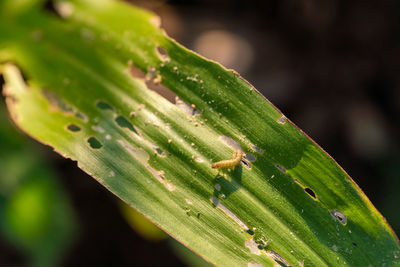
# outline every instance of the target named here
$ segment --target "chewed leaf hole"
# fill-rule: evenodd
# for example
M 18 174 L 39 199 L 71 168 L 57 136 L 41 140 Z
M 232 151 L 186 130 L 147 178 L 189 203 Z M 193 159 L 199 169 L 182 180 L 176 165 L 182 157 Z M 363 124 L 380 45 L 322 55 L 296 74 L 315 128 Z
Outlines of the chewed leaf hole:
M 98 139 L 94 137 L 90 137 L 87 141 L 89 144 L 91 148 L 96 149 L 100 149 L 103 145 L 101 143 Z
M 285 124 L 287 120 L 285 116 L 283 114 L 278 120 L 277 118 L 277 122 L 280 124 Z
M 305 192 L 314 199 L 317 199 L 315 192 L 310 188 L 306 187 L 308 188 L 304 188 Z
M 197 109 L 196 110 L 196 106 L 192 104 L 192 105 L 189 104 L 183 101 L 178 97 L 175 97 L 175 104 L 179 109 L 185 113 L 193 116 L 201 114 L 201 111 Z
M 107 103 L 103 101 L 98 101 L 96 104 L 97 107 L 102 110 L 114 110 L 112 106 Z
M 242 159 L 241 162 L 245 168 L 250 169 L 252 168 L 251 163 L 246 159 Z
M 128 64 L 130 68 L 130 74 L 135 78 L 139 79 L 144 80 L 146 85 L 148 89 L 152 90 L 158 93 L 170 102 L 172 103 L 176 96 L 176 94 L 168 88 L 161 84 L 162 80 L 162 77 L 159 72 L 153 67 L 149 67 L 147 70 L 147 74 L 146 74 L 140 69 L 134 66 L 131 60 L 128 63 Z
M 332 216 L 338 220 L 341 224 L 346 225 L 347 223 L 347 219 L 346 215 L 345 215 L 341 212 L 338 210 L 334 210 L 330 212 Z
M 251 145 L 251 148 L 256 152 L 260 154 L 263 154 L 264 152 L 262 149 L 254 145 Z
M 76 112 L 75 115 L 76 118 L 80 119 L 85 122 L 88 122 L 88 118 L 85 114 L 80 112 Z
M 251 162 L 253 162 L 257 159 L 256 158 L 253 154 L 248 153 L 247 152 L 244 156 L 245 159 Z
M 353 246 L 357 247 L 358 246 L 357 243 L 353 242 L 352 242 Z
M 72 132 L 78 132 L 82 129 L 80 127 L 75 124 L 69 124 L 67 127 L 68 130 Z
M 282 266 L 290 266 L 288 262 L 279 254 L 275 251 L 271 249 L 272 250 L 267 251 L 267 255 L 271 258 L 277 262 Z
M 250 229 L 249 228 L 246 232 L 250 235 L 254 236 L 253 235 L 255 234 L 254 231 L 253 231 Z
M 282 172 L 282 173 L 286 174 L 286 169 L 282 166 L 278 164 L 277 164 L 274 166 Z
M 165 154 L 162 149 L 161 150 L 158 146 L 156 149 L 155 147 L 155 152 L 159 155 L 161 156 L 165 156 Z
M 75 109 L 65 101 L 65 100 L 55 93 L 46 89 L 42 89 L 42 92 L 50 104 L 53 109 L 57 109 L 66 114 L 70 114 L 75 113 Z
M 115 120 L 118 125 L 119 126 L 123 128 L 127 128 L 131 131 L 137 134 L 138 134 L 138 133 L 132 124 L 124 117 L 120 115 L 116 118 L 115 119 Z
M 156 49 L 158 56 L 160 59 L 161 60 L 165 62 L 169 62 L 170 60 L 170 59 L 166 50 L 163 48 L 159 46 L 157 46 Z
M 145 73 L 140 69 L 133 65 L 132 59 L 128 61 L 129 71 L 132 77 L 139 79 L 144 79 L 145 77 Z

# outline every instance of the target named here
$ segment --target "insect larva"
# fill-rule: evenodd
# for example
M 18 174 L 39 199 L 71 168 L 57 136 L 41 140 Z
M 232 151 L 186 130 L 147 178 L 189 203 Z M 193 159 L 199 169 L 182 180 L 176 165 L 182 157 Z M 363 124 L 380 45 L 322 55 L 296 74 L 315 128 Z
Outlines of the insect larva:
M 244 153 L 240 150 L 236 150 L 234 154 L 233 159 L 227 160 L 223 160 L 212 164 L 211 168 L 230 168 L 235 166 L 239 164 L 242 158 L 243 154 Z

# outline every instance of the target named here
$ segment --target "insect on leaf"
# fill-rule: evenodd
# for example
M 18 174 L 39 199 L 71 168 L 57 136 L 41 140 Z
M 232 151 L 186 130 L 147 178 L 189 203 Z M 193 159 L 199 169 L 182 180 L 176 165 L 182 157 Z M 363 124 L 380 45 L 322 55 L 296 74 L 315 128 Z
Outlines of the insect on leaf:
M 184 48 L 168 37 L 159 26 L 159 19 L 155 15 L 122 2 L 106 0 L 99 1 L 79 0 L 56 2 L 59 16 L 43 11 L 40 5 L 17 13 L 6 23 L 0 23 L 0 43 L 13 63 L 2 67 L 6 84 L 4 89 L 10 114 L 18 126 L 34 138 L 53 147 L 59 153 L 78 162 L 78 166 L 92 176 L 109 190 L 175 238 L 210 262 L 219 266 L 273 266 L 278 263 L 285 266 L 378 266 L 399 264 L 400 249 L 395 234 L 360 189 L 338 164 L 239 75 Z M 150 84 L 161 84 L 179 96 L 175 105 L 149 88 Z M 211 169 L 212 163 L 231 158 L 232 152 L 240 149 L 240 153 L 222 169 Z M 15 64 L 22 69 L 26 78 L 25 82 Z

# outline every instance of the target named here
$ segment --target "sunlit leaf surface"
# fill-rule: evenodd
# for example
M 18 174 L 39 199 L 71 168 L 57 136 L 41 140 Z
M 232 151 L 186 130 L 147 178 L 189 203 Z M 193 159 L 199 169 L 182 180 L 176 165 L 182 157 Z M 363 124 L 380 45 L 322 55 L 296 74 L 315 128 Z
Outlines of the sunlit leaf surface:
M 43 10 L 38 3 L 34 8 L 21 8 L 2 17 L 0 40 L 3 51 L 2 55 L 14 64 L 5 64 L 2 71 L 6 81 L 5 92 L 11 116 L 25 132 L 44 143 L 52 146 L 61 154 L 78 162 L 78 166 L 91 175 L 112 192 L 174 237 L 209 261 L 220 266 L 272 266 L 278 263 L 285 266 L 391 266 L 400 264 L 398 241 L 385 221 L 350 177 L 320 148 L 236 73 L 187 50 L 166 36 L 159 26 L 159 19 L 154 15 L 121 2 L 87 1 L 57 2 L 58 17 Z M 234 150 L 243 150 L 244 156 L 240 164 L 234 168 L 220 170 L 210 168 L 213 162 L 232 158 Z M 160 82 L 180 97 L 173 104 L 147 87 Z M 27 79 L 26 83 L 15 65 L 23 71 Z

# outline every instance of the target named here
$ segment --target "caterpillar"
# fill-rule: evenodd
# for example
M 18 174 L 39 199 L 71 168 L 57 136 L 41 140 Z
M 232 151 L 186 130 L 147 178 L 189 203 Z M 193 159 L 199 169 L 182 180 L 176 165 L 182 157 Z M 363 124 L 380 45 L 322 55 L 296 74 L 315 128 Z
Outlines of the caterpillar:
M 227 160 L 223 160 L 212 164 L 211 167 L 214 168 L 230 168 L 235 166 L 239 164 L 243 156 L 243 153 L 240 149 L 236 150 L 233 156 L 233 159 Z

